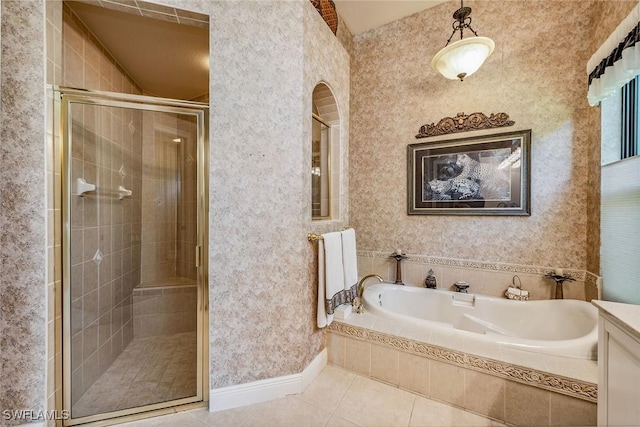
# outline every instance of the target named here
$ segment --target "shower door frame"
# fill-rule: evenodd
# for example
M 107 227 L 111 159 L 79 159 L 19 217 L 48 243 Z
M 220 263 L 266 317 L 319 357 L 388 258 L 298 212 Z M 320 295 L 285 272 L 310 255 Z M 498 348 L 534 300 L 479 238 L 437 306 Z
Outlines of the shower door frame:
M 76 104 L 123 108 L 128 108 L 137 110 L 188 115 L 196 117 L 197 143 L 197 245 L 194 249 L 197 275 L 197 333 L 197 387 L 195 396 L 64 420 L 62 425 L 67 426 L 96 422 L 105 425 L 135 420 L 195 407 L 206 407 L 209 397 L 208 271 L 208 179 L 209 137 L 208 133 L 209 111 L 208 105 L 203 103 L 145 96 L 86 90 L 54 86 L 54 99 L 60 103 L 58 123 L 60 129 L 54 133 L 59 135 L 61 186 L 61 224 L 56 224 L 60 231 L 62 239 L 62 293 L 60 300 L 62 319 L 61 332 L 62 356 L 56 358 L 56 376 L 62 380 L 61 396 L 56 399 L 59 411 L 66 409 L 71 413 L 71 271 L 70 248 L 71 222 L 71 155 L 72 140 L 71 123 L 71 105 Z

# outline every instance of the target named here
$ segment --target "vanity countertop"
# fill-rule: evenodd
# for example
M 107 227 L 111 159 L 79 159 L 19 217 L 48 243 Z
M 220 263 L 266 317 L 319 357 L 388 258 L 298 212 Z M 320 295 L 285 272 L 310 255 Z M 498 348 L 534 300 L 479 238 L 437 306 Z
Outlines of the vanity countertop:
M 597 300 L 593 300 L 592 304 L 596 306 L 601 312 L 606 314 L 611 317 L 616 321 L 631 335 L 636 339 L 640 341 L 640 305 L 620 303 L 616 302 Z

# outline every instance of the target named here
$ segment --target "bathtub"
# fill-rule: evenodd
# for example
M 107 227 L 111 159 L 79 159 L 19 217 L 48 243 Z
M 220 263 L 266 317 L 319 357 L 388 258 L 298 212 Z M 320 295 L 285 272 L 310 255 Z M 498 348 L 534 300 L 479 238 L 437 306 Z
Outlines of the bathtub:
M 517 301 L 481 295 L 459 293 L 442 290 L 382 283 L 368 286 L 363 293 L 365 308 L 375 315 L 413 324 L 434 331 L 462 334 L 466 337 L 521 350 L 566 357 L 595 360 L 597 355 L 598 321 L 597 309 L 585 301 L 566 300 Z

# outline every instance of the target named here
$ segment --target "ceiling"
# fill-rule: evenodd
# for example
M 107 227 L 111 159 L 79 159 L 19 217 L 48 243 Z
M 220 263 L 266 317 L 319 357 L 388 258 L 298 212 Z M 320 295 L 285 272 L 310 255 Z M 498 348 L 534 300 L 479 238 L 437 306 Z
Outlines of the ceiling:
M 65 2 L 142 89 L 144 94 L 168 98 L 192 100 L 209 92 L 209 41 L 208 16 L 138 0 L 126 2 L 122 1 L 70 0 Z M 337 11 L 353 35 L 381 26 L 444 2 L 444 0 L 335 0 Z
M 65 1 L 79 18 L 142 89 L 144 94 L 167 98 L 191 100 L 209 92 L 209 38 L 208 23 L 184 17 L 181 21 L 180 13 L 172 8 L 163 7 L 163 13 L 137 8 L 126 8 L 121 6 L 119 10 L 104 8 L 87 2 Z M 141 16 L 142 12 L 153 17 Z M 151 4 L 140 2 L 136 4 Z
M 355 35 L 386 24 L 413 14 L 445 2 L 447 0 L 334 0 L 339 14 L 353 35 Z

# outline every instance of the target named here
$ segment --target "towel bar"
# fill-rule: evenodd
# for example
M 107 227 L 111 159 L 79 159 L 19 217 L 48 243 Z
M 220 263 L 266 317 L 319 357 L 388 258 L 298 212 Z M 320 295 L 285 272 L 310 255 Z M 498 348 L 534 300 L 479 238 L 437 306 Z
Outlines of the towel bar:
M 314 233 L 308 233 L 307 236 L 308 241 L 311 242 L 316 242 L 323 239 L 322 235 Z M 343 227 L 342 231 L 348 230 L 349 229 L 353 227 Z

